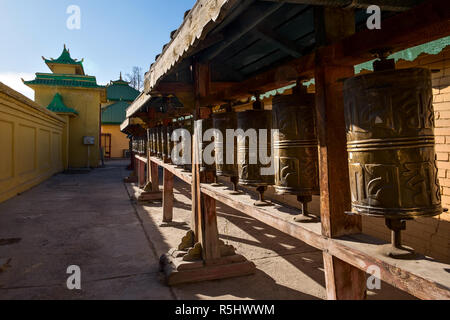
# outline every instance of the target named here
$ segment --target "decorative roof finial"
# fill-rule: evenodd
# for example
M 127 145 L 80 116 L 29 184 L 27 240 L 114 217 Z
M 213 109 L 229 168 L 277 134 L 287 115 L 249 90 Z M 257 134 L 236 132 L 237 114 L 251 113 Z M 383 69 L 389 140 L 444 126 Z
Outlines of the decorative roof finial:
M 122 72 L 120 72 L 120 81 L 123 81 L 122 76 Z
M 68 50 L 66 48 L 66 44 L 64 44 L 64 50 Z

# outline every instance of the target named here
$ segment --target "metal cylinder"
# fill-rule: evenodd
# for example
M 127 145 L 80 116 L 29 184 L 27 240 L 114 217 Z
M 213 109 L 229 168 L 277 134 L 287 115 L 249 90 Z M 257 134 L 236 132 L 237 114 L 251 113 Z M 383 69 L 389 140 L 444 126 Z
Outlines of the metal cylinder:
M 159 129 L 161 139 L 160 143 L 161 143 L 160 149 L 161 147 L 161 156 L 164 161 L 166 161 L 168 158 L 167 132 L 167 128 L 165 125 L 161 125 Z
M 300 196 L 310 196 L 320 194 L 319 183 L 318 154 L 318 142 L 316 133 L 314 108 L 315 104 L 315 95 L 306 93 L 306 88 L 296 88 L 292 95 L 280 95 L 273 98 L 273 128 L 278 130 L 274 138 L 275 183 L 275 189 L 278 194 L 290 194 Z
M 153 156 L 157 155 L 156 138 L 157 138 L 156 135 L 156 128 L 154 127 L 152 128 L 151 129 L 151 138 L 152 148 L 152 152 Z
M 167 127 L 166 133 L 167 137 L 166 139 L 167 145 L 167 149 L 168 159 L 170 162 L 172 155 L 172 151 L 174 147 L 174 143 L 172 140 L 172 135 L 174 128 L 173 123 L 170 123 Z
M 183 150 L 183 155 L 184 155 L 186 151 L 184 150 L 189 150 L 188 146 L 187 145 L 190 141 L 191 145 L 191 149 L 192 151 L 192 140 L 194 127 L 193 126 L 193 118 L 190 118 L 183 121 L 183 128 L 187 130 L 188 131 L 184 131 L 183 136 L 183 144 L 182 142 Z M 192 170 L 192 152 L 191 152 L 191 156 L 187 158 L 191 159 L 189 163 L 184 164 L 183 169 L 184 167 L 184 171 L 189 172 L 193 171 Z
M 155 129 L 155 134 L 156 138 L 155 143 L 156 141 L 156 156 L 159 158 L 163 157 L 162 156 L 161 143 L 161 139 L 159 126 L 158 125 Z
M 201 122 L 202 132 L 202 136 L 200 140 L 200 155 L 202 159 L 200 167 L 200 172 L 207 171 L 214 171 L 215 173 L 216 167 L 215 163 L 209 164 L 207 164 L 204 160 L 203 156 L 203 152 L 210 142 L 204 142 L 203 140 L 203 136 L 206 131 L 213 128 L 213 121 L 214 120 L 211 118 L 198 120 L 196 121 Z
M 226 129 L 237 129 L 237 120 L 236 113 L 231 111 L 231 112 L 220 113 L 216 113 L 212 115 L 213 121 L 213 125 L 215 129 L 219 131 L 222 135 L 215 135 L 215 146 L 216 168 L 216 176 L 238 177 L 237 152 L 237 145 L 236 141 L 226 141 Z M 226 156 L 228 149 L 232 148 L 232 144 L 234 144 L 234 150 L 230 152 L 234 152 L 234 159 L 233 163 L 228 164 Z
M 349 171 L 352 201 L 352 211 L 359 214 L 384 217 L 388 219 L 406 219 L 419 216 L 433 216 L 442 213 L 439 183 L 435 158 L 434 135 L 434 115 L 432 101 L 431 73 L 428 69 L 415 68 L 409 69 L 383 71 L 351 78 L 344 83 L 345 110 L 349 159 Z
M 259 186 L 266 186 L 274 184 L 274 175 L 261 175 L 261 169 L 270 166 L 270 164 L 261 164 L 258 150 L 263 147 L 259 145 L 260 141 L 260 129 L 265 129 L 267 134 L 267 143 L 264 147 L 266 148 L 266 154 L 269 158 L 271 154 L 271 144 L 272 112 L 268 110 L 249 110 L 237 113 L 237 127 L 245 133 L 249 132 L 249 137 L 245 136 L 238 138 L 238 162 L 239 184 L 258 187 Z M 251 163 L 250 158 L 253 157 L 256 163 Z M 256 141 L 250 141 L 250 139 L 256 139 Z

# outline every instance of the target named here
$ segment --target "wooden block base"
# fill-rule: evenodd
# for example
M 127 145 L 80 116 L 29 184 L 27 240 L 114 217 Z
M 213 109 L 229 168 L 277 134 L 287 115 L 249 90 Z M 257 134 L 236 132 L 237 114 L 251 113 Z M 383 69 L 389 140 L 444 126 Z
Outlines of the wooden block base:
M 256 269 L 255 264 L 249 261 L 244 257 L 240 255 L 235 255 L 219 259 L 211 262 L 199 261 L 190 262 L 184 261 L 182 256 L 177 256 L 175 250 L 171 250 L 172 253 L 164 254 L 160 259 L 160 270 L 164 273 L 166 285 L 173 286 L 181 284 L 206 281 L 229 278 L 251 275 L 255 273 Z
M 162 201 L 163 197 L 163 193 L 159 191 L 155 191 L 157 192 L 142 192 L 139 196 L 137 200 L 140 201 Z

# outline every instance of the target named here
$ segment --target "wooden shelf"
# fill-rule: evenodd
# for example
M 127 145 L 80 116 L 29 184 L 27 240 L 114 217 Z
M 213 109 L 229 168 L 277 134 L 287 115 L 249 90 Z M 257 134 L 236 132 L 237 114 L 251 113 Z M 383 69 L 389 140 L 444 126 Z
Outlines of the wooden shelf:
M 179 178 L 190 185 L 192 182 L 192 173 L 186 172 L 182 169 L 175 166 L 171 164 L 165 163 L 160 159 L 155 157 L 151 157 L 151 161 L 161 167 L 162 167 L 172 173 Z
M 348 263 L 366 273 L 369 266 L 377 266 L 380 270 L 382 280 L 421 299 L 450 299 L 450 265 L 438 262 L 428 257 L 423 257 L 416 260 L 397 260 L 383 256 L 378 252 L 381 246 L 387 243 L 363 234 L 347 236 L 338 238 L 329 238 L 322 235 L 322 227 L 320 222 L 299 224 L 293 221 L 294 216 L 299 214 L 300 210 L 275 203 L 267 207 L 257 207 L 253 205 L 256 200 L 256 196 L 246 192 L 239 195 L 231 195 L 231 185 L 225 184 L 219 187 L 215 187 L 208 184 L 201 184 L 201 192 L 272 227 Z M 191 174 L 184 172 L 180 169 L 157 158 L 151 157 L 151 161 L 171 172 L 189 185 L 192 181 Z

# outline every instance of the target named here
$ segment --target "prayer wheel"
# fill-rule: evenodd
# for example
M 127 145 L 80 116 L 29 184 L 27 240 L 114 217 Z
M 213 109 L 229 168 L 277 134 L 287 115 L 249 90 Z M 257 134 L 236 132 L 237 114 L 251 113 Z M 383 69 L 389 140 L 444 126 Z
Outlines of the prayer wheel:
M 260 134 L 266 134 L 267 142 L 264 147 L 266 150 L 265 154 L 267 157 L 271 156 L 271 144 L 272 114 L 271 110 L 264 110 L 262 104 L 258 99 L 253 105 L 253 110 L 249 110 L 237 113 L 237 117 L 238 129 L 250 133 L 250 137 L 243 136 L 239 136 L 238 141 L 238 158 L 239 184 L 246 186 L 251 186 L 256 187 L 260 195 L 259 201 L 254 204 L 258 206 L 270 205 L 264 199 L 264 193 L 267 189 L 267 186 L 274 184 L 274 177 L 273 173 L 269 174 L 262 172 L 262 168 L 270 166 L 270 164 L 262 163 L 258 153 L 262 147 L 260 144 Z M 259 132 L 262 128 L 266 132 Z M 249 141 L 253 139 L 256 141 Z M 252 130 L 254 135 L 252 136 Z
M 147 129 L 147 139 L 148 139 L 150 155 L 154 154 L 153 153 L 153 149 L 152 132 L 152 128 L 148 128 L 150 129 Z
M 181 149 L 178 155 L 177 156 L 178 158 L 176 162 L 176 166 L 179 168 L 184 168 L 183 160 L 182 162 L 181 159 L 183 159 L 184 146 L 183 145 L 180 141 L 179 143 L 180 139 L 176 142 L 181 144 Z M 185 129 L 183 127 L 183 126 L 182 122 L 179 120 L 175 123 L 174 122 L 173 130 Z M 172 159 L 172 162 L 174 162 L 174 159 Z M 174 143 L 175 145 L 175 142 Z
M 233 190 L 232 194 L 238 194 L 237 184 L 239 179 L 239 175 L 237 161 L 237 143 L 234 141 L 226 141 L 226 130 L 231 129 L 235 130 L 237 127 L 237 118 L 236 113 L 232 111 L 231 104 L 226 108 L 226 112 L 213 114 L 213 127 L 217 130 L 214 141 L 215 145 L 216 169 L 216 174 L 218 177 L 223 176 L 230 177 L 233 184 Z M 227 151 L 234 155 L 232 163 L 227 163 Z
M 277 194 L 285 194 L 296 195 L 298 200 L 302 205 L 302 214 L 294 219 L 298 222 L 309 222 L 314 221 L 317 219 L 309 215 L 307 208 L 307 204 L 312 201 L 312 195 L 320 195 L 319 182 L 318 153 L 318 143 L 315 124 L 315 98 L 314 94 L 308 94 L 305 87 L 299 82 L 291 95 L 279 95 L 273 98 L 273 128 L 279 131 L 275 134 L 274 141 L 275 181 L 275 190 Z
M 171 161 L 172 153 L 174 147 L 174 143 L 172 140 L 172 134 L 174 129 L 173 122 L 170 122 L 167 127 L 166 133 L 167 139 L 166 137 L 167 149 L 167 158 L 169 162 Z
M 156 155 L 158 158 L 162 158 L 161 140 L 161 134 L 160 130 L 159 125 L 156 127 L 155 128 L 155 134 L 156 140 L 155 138 L 156 148 Z
M 212 117 L 207 119 L 203 119 L 199 120 L 196 121 L 201 123 L 202 131 L 202 136 L 200 139 L 200 147 L 199 145 L 200 151 L 200 155 L 202 158 L 200 169 L 201 172 L 207 171 L 211 171 L 215 172 L 216 168 L 215 163 L 209 164 L 207 164 L 204 160 L 203 156 L 203 152 L 208 145 L 209 143 L 203 141 L 203 136 L 205 132 L 213 128 L 213 121 Z
M 159 129 L 160 131 L 160 136 L 161 142 L 160 140 L 161 146 L 160 145 L 161 150 L 161 156 L 164 162 L 167 162 L 168 160 L 168 152 L 167 133 L 167 128 L 165 125 L 161 125 Z
M 190 142 L 191 144 L 191 149 L 192 147 L 193 127 L 193 119 L 191 116 L 189 119 L 185 119 L 183 123 L 183 128 L 187 130 L 187 131 L 188 132 L 184 131 L 183 138 L 183 153 L 184 151 L 185 150 L 189 150 L 189 148 L 185 144 Z M 192 159 L 190 163 L 185 163 L 183 167 L 185 172 L 192 172 L 192 163 L 191 165 Z M 192 151 L 191 154 L 192 156 Z
M 397 70 L 392 62 L 392 69 L 378 71 L 375 64 L 375 73 L 363 75 L 346 80 L 344 86 L 344 93 L 349 161 L 349 172 L 352 202 L 352 213 L 385 218 L 387 227 L 392 230 L 392 244 L 383 248 L 383 254 L 396 258 L 409 258 L 414 256 L 414 250 L 401 245 L 401 230 L 406 229 L 406 220 L 418 217 L 440 215 L 443 211 L 441 204 L 440 190 L 436 163 L 434 131 L 434 113 L 432 99 L 431 73 L 428 69 L 416 68 Z

